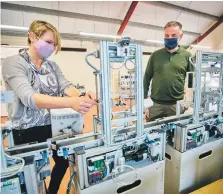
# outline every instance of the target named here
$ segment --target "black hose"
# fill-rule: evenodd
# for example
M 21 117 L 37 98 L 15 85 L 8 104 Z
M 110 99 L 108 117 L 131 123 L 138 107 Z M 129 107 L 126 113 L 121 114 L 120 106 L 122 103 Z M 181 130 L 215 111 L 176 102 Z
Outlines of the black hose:
M 46 166 L 46 163 L 45 163 L 38 169 L 37 173 L 39 173 L 41 169 L 45 166 Z
M 75 166 L 75 162 L 73 161 L 68 159 L 68 161 L 74 164 Z

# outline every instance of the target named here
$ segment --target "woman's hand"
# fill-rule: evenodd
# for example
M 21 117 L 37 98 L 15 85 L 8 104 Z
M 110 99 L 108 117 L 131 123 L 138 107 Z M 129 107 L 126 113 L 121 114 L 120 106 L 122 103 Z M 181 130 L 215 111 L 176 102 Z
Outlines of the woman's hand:
M 90 109 L 91 108 L 96 104 L 96 101 L 91 99 L 87 97 L 72 97 L 71 96 L 70 101 L 71 108 L 80 113 L 83 114 L 87 113 Z
M 87 94 L 87 96 L 91 99 L 95 101 L 99 101 L 99 99 L 97 99 L 96 94 L 91 91 L 90 90 Z

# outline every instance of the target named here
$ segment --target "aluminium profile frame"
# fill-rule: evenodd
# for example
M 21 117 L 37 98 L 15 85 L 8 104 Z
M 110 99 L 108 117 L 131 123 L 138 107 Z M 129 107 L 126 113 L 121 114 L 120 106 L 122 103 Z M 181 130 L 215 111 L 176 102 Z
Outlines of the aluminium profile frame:
M 223 101 L 222 103 L 223 97 L 223 93 L 222 95 L 223 89 L 223 53 L 208 52 L 204 52 L 200 50 L 198 50 L 196 54 L 196 58 L 195 77 L 195 86 L 194 101 L 193 123 L 199 123 L 199 114 L 201 103 L 201 77 L 203 58 L 203 54 L 206 54 L 212 56 L 216 55 L 220 55 L 221 57 L 221 61 L 220 66 L 221 64 L 220 81 L 219 85 L 220 87 L 219 101 L 218 110 L 218 116 L 221 117 L 222 115 L 222 109 Z
M 110 100 L 111 98 L 110 72 L 110 65 L 109 46 L 119 46 L 119 44 L 117 43 L 105 41 L 101 41 L 100 44 L 100 52 L 101 70 L 99 74 L 100 84 L 100 98 L 102 103 L 100 105 L 101 113 L 102 133 L 104 136 L 106 143 L 107 146 L 109 146 L 113 143 L 112 140 L 111 128 L 112 128 Z M 136 129 L 137 137 L 139 137 L 143 135 L 143 131 L 144 127 L 143 122 L 143 104 L 142 100 L 143 98 L 142 67 L 142 53 L 141 46 L 138 44 L 131 44 L 128 46 L 133 46 L 136 48 L 135 59 L 135 65 L 136 79 L 135 83 L 136 93 L 135 97 L 136 101 L 136 110 L 137 114 L 136 118 L 137 122 L 136 125 Z

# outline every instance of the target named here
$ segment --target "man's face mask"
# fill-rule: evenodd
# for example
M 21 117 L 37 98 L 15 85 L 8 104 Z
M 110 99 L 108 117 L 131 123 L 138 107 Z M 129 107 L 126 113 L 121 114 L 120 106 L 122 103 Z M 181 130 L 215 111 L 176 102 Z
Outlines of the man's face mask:
M 164 38 L 164 44 L 166 48 L 170 50 L 176 48 L 178 45 L 178 37 L 174 38 L 176 37 L 172 38 Z
M 49 57 L 55 50 L 55 46 L 52 45 L 41 39 L 40 39 L 35 43 L 34 44 L 34 45 L 37 51 L 41 57 L 45 59 Z

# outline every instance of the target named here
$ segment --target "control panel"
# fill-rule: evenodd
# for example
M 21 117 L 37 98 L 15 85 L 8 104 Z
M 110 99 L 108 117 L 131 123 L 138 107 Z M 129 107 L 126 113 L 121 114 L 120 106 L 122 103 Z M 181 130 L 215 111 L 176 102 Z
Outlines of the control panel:
M 158 131 L 152 131 L 143 139 L 130 144 L 125 144 L 116 150 L 109 152 L 96 156 L 87 158 L 87 168 L 89 185 L 93 185 L 101 182 L 113 177 L 114 173 L 119 174 L 125 172 L 125 165 L 133 166 L 140 162 L 147 161 L 148 163 L 152 163 L 163 160 L 163 144 L 161 140 L 161 133 L 163 136 L 162 130 Z

